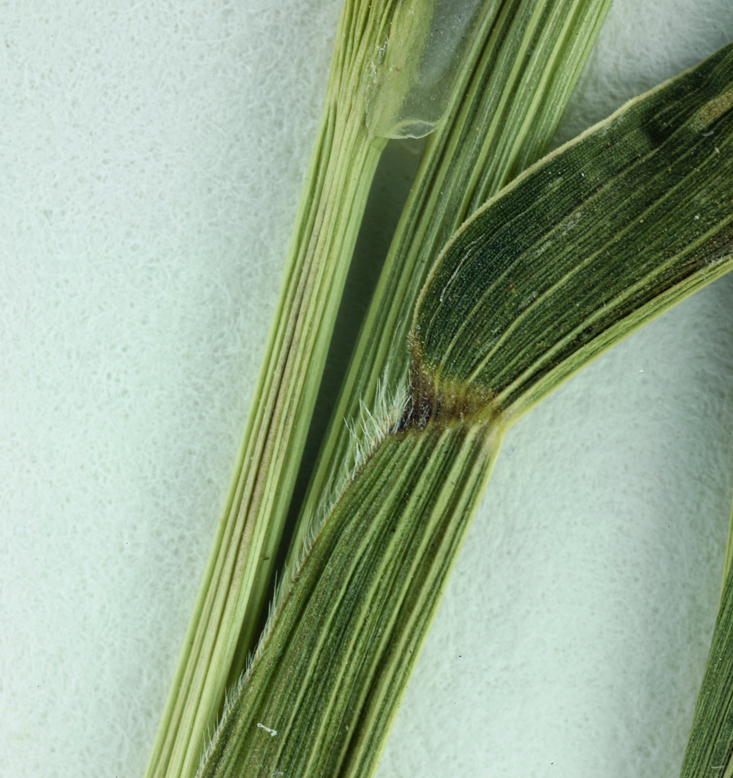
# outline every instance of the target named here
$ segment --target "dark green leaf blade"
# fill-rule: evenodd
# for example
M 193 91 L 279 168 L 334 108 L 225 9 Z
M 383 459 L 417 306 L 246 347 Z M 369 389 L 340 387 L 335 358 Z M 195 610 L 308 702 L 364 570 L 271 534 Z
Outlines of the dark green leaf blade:
M 522 411 L 600 351 L 682 297 L 728 270 L 733 260 L 733 45 L 729 45 L 695 68 L 632 101 L 607 120 L 536 165 L 469 219 L 447 246 L 423 289 L 415 315 L 412 341 L 413 375 L 429 376 L 433 406 L 447 405 L 446 397 L 459 391 L 475 409 L 476 398 L 500 411 Z

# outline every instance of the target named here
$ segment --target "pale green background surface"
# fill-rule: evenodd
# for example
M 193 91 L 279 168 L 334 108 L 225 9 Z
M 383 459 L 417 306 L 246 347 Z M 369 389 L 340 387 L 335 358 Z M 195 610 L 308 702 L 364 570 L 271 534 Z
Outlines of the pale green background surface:
M 205 2 L 0 2 L 0 777 L 6 778 L 141 776 L 225 491 L 260 358 L 302 178 L 320 108 L 340 0 Z M 733 278 L 725 278 L 609 352 L 518 423 L 507 436 L 480 513 L 473 524 L 379 768 L 379 778 L 470 776 L 674 777 L 679 767 L 714 618 L 733 483 Z M 627 98 L 694 63 L 733 38 L 731 0 L 617 0 L 570 113 L 564 139 L 605 116 Z

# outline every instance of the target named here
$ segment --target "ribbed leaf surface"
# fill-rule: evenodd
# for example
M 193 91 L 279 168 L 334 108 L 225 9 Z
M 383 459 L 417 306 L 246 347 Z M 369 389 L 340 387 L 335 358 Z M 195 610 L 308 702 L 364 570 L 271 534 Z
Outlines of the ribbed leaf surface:
M 612 117 L 535 166 L 470 219 L 449 244 L 423 290 L 414 321 L 413 352 L 425 371 L 434 376 L 436 392 L 453 392 L 459 383 L 468 394 L 484 397 L 500 409 L 523 409 L 602 349 L 688 292 L 728 270 L 733 250 L 733 46 L 728 46 L 698 67 L 626 105 Z

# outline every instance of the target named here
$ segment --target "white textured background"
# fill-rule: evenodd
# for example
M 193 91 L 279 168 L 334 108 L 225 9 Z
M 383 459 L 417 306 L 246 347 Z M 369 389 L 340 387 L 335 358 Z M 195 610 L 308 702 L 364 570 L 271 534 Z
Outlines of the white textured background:
M 141 777 L 229 476 L 278 285 L 278 277 L 322 96 L 340 0 L 198 0 L 194 2 L 99 0 L 0 2 L 0 774 L 1 778 Z M 511 429 L 378 769 L 380 778 L 471 776 L 674 777 L 679 767 L 713 624 L 733 485 L 733 277 L 719 281 L 599 359 Z M 639 92 L 699 60 L 733 38 L 731 0 L 616 0 L 568 119 L 565 139 Z

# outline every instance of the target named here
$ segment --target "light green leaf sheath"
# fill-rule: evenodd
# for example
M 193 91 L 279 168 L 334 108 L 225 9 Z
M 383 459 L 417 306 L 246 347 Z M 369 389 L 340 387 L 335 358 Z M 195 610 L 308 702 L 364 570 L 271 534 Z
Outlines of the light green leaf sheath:
M 371 776 L 410 672 L 487 477 L 504 427 L 520 412 L 592 356 L 664 308 L 733 265 L 733 45 L 691 71 L 644 96 L 529 171 L 465 224 L 442 254 L 419 299 L 409 340 L 411 384 L 405 408 L 344 490 L 279 603 L 255 659 L 232 698 L 202 766 L 200 777 Z
M 145 773 L 145 778 L 191 778 L 198 766 L 203 745 L 221 709 L 228 676 L 238 678 L 257 636 L 262 612 L 266 612 L 277 553 L 353 249 L 371 183 L 385 141 L 371 137 L 366 126 L 366 98 L 374 78 L 375 60 L 389 33 L 395 31 L 392 22 L 400 0 L 345 0 L 339 21 L 323 113 L 307 173 L 284 268 L 281 287 L 250 410 L 222 512 Z M 415 44 L 406 34 L 403 45 Z

